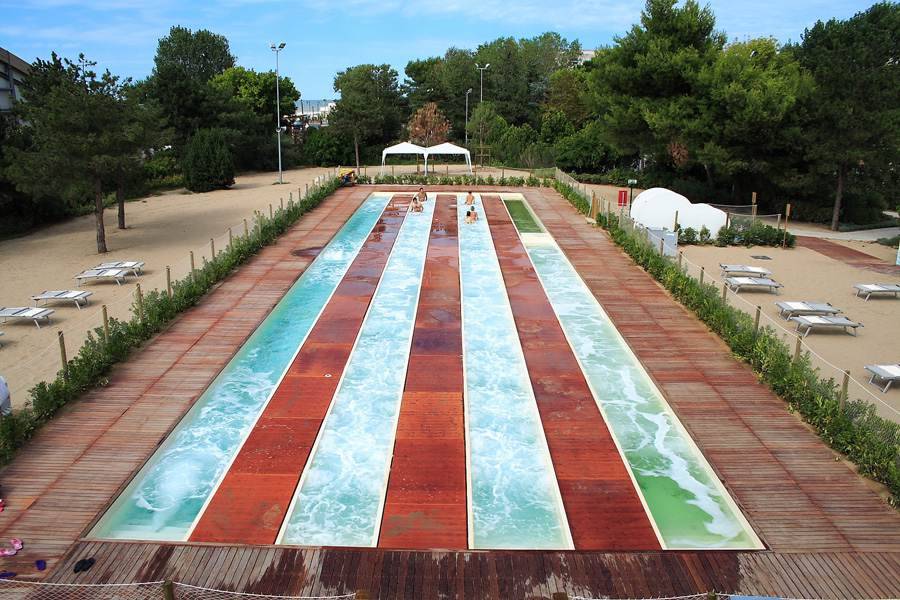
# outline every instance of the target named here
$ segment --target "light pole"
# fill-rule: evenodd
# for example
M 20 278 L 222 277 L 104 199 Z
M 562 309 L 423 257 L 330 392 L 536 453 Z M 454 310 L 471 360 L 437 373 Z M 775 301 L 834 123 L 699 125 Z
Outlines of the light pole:
M 476 62 L 476 67 L 480 72 L 480 97 L 479 102 L 483 102 L 483 75 L 484 71 L 490 67 L 490 63 L 486 63 L 484 67 L 479 66 Z
M 279 52 L 284 49 L 286 44 L 282 42 L 277 45 L 273 42 L 270 45 L 271 50 L 275 52 L 276 58 L 276 125 L 278 153 L 279 184 L 283 184 L 282 164 L 281 141 L 281 135 L 282 131 L 280 109 L 279 62 Z
M 467 128 L 468 118 L 469 94 L 473 91 L 471 87 L 466 91 L 465 98 L 465 146 L 468 147 L 468 132 Z

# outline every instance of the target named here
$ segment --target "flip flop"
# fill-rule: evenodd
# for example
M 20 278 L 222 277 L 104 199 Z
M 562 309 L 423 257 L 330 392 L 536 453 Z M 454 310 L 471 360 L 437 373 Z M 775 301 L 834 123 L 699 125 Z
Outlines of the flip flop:
M 13 548 L 3 548 L 1 549 L 0 550 L 0 557 L 6 557 L 15 556 L 17 553 L 19 551 Z
M 17 573 L 9 571 L 4 571 L 0 572 L 0 579 L 6 579 L 14 577 L 18 574 Z
M 17 551 L 22 549 L 24 545 L 22 541 L 18 538 L 12 538 L 10 541 L 11 546 Z
M 86 559 L 86 560 L 85 564 L 82 570 L 85 571 L 89 570 L 95 563 L 95 559 L 93 557 Z
M 77 573 L 83 572 L 88 570 L 92 567 L 95 562 L 95 558 L 80 559 L 75 565 L 73 571 Z
M 47 565 L 45 560 L 41 559 L 35 561 L 35 565 L 38 570 L 41 571 L 45 570 Z

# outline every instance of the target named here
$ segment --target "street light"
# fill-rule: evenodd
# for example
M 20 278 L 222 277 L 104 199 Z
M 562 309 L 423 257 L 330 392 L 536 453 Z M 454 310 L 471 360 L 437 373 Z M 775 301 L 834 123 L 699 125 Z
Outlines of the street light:
M 279 52 L 284 49 L 286 44 L 282 42 L 277 45 L 271 42 L 270 47 L 276 56 L 276 125 L 278 153 L 279 184 L 283 184 L 282 163 L 281 140 L 282 127 L 281 122 L 280 107 L 279 64 Z
M 490 67 L 490 63 L 486 63 L 484 67 L 479 66 L 476 62 L 476 67 L 480 72 L 480 98 L 479 102 L 483 101 L 483 75 L 484 71 Z
M 471 87 L 466 91 L 465 98 L 465 146 L 468 147 L 468 132 L 467 128 L 468 118 L 469 94 L 473 91 Z

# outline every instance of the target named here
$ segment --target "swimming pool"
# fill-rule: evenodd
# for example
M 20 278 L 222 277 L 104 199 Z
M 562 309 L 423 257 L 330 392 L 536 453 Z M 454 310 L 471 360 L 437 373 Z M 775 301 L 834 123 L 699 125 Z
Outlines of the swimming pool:
M 299 464 L 293 498 L 269 511 L 260 507 L 261 518 L 276 518 L 277 544 L 377 547 L 391 479 L 404 475 L 393 470 L 392 459 L 424 274 L 425 257 L 430 247 L 451 242 L 458 248 L 461 329 L 458 341 L 463 376 L 457 392 L 463 400 L 466 467 L 466 512 L 452 518 L 465 519 L 469 549 L 578 549 L 567 510 L 573 507 L 557 481 L 559 469 L 571 469 L 548 444 L 549 427 L 559 444 L 559 429 L 536 404 L 533 371 L 523 352 L 521 324 L 507 294 L 516 277 L 499 262 L 492 224 L 485 216 L 485 201 L 515 225 L 528 265 L 537 276 L 580 370 L 565 376 L 583 378 L 616 444 L 608 454 L 583 459 L 616 462 L 631 479 L 638 514 L 650 524 L 661 548 L 761 548 L 760 541 L 665 400 L 571 264 L 519 193 L 475 200 L 479 221 L 465 223 L 464 193 L 430 195 L 423 212 L 406 212 L 371 296 L 348 358 L 308 455 Z M 401 194 L 383 192 L 370 195 L 281 300 L 93 528 L 91 537 L 185 541 L 218 493 L 220 484 L 275 393 L 306 342 L 355 258 L 377 237 L 379 217 Z M 443 227 L 434 210 L 438 202 L 448 203 L 458 221 L 451 240 L 433 233 Z M 596 507 L 582 506 L 578 510 L 615 511 L 616 498 L 600 495 Z M 422 527 L 422 538 L 441 524 L 413 514 L 408 522 Z M 422 489 L 421 495 L 441 504 L 437 489 Z M 305 390 L 290 388 L 302 405 Z

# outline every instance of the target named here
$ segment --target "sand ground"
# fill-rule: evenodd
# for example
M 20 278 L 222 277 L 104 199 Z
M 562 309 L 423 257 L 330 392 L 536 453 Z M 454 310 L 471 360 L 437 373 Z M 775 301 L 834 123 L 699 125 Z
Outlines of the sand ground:
M 866 364 L 900 363 L 900 300 L 887 297 L 866 301 L 855 297 L 853 285 L 857 283 L 891 282 L 900 284 L 900 277 L 881 274 L 851 266 L 806 248 L 786 249 L 763 247 L 745 247 L 683 246 L 685 258 L 705 268 L 707 281 L 713 278 L 719 288 L 723 284 L 718 263 L 730 263 L 762 266 L 773 271 L 773 278 L 784 285 L 777 296 L 771 293 L 745 290 L 736 296 L 728 292 L 729 303 L 755 315 L 755 306 L 761 305 L 765 323 L 778 327 L 793 349 L 795 341 L 795 324 L 779 318 L 775 301 L 823 301 L 841 309 L 847 317 L 863 324 L 857 337 L 838 331 L 817 331 L 804 338 L 804 344 L 822 358 L 813 356 L 814 362 L 826 376 L 833 377 L 840 383 L 843 374 L 837 369 L 848 369 L 855 382 L 850 383 L 850 396 L 867 400 L 875 405 L 882 416 L 900 422 L 900 399 L 900 386 L 896 386 L 884 394 L 869 382 L 869 374 L 863 369 Z M 875 255 L 876 247 L 860 242 L 845 242 L 852 247 Z M 753 259 L 754 255 L 770 256 L 771 260 Z M 698 276 L 699 267 L 690 266 L 691 274 Z
M 87 306 L 80 310 L 70 303 L 49 305 L 54 311 L 51 323 L 38 329 L 30 322 L 0 323 L 0 374 L 8 380 L 14 406 L 21 406 L 27 398 L 27 391 L 39 382 L 52 379 L 60 368 L 61 362 L 57 331 L 63 332 L 69 358 L 73 357 L 91 329 L 102 325 L 101 306 L 107 305 L 110 318 L 129 319 L 137 281 L 143 290 L 166 289 L 165 268 L 170 265 L 173 280 L 182 279 L 189 271 L 189 252 L 194 251 L 196 266 L 210 256 L 210 238 L 214 238 L 217 253 L 226 246 L 230 226 L 235 236 L 243 232 L 243 218 L 252 224 L 253 211 L 268 212 L 270 203 L 277 209 L 281 198 L 287 203 L 290 192 L 294 197 L 317 177 L 334 171 L 325 167 L 284 171 L 285 185 L 276 185 L 277 172 L 241 175 L 231 189 L 198 194 L 176 191 L 129 202 L 126 207 L 126 230 L 116 229 L 116 211 L 113 207 L 105 212 L 108 253 L 100 256 L 96 251 L 94 215 L 89 215 L 44 228 L 26 236 L 0 242 L 0 307 L 31 306 L 31 296 L 45 290 L 77 289 L 75 275 L 102 262 L 117 260 L 140 260 L 146 263 L 143 276 L 119 286 L 112 282 L 85 283 L 82 287 L 93 293 Z M 416 171 L 414 165 L 395 167 L 395 173 Z M 463 174 L 462 165 L 449 165 L 449 174 Z M 370 166 L 364 170 L 370 175 L 377 174 L 379 168 Z M 444 174 L 447 168 L 439 164 L 437 173 Z M 490 168 L 480 173 L 500 175 Z

